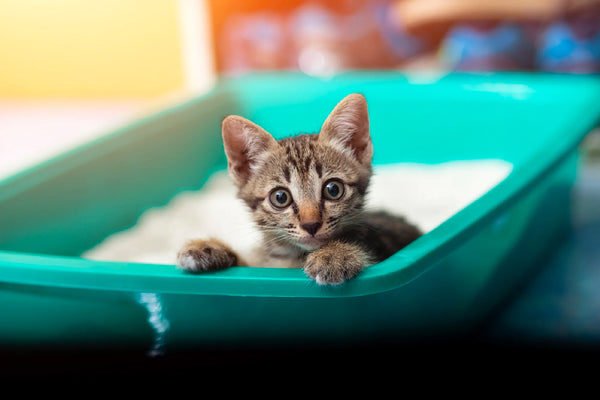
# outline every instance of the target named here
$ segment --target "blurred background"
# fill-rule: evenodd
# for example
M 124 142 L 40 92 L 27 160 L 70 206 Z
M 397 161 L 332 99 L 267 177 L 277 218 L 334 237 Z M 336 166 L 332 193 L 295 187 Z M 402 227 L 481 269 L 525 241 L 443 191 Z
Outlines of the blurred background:
M 211 88 L 217 76 L 246 74 L 253 71 L 294 70 L 325 78 L 350 69 L 401 69 L 415 73 L 441 74 L 447 71 L 487 71 L 510 70 L 584 74 L 600 72 L 600 0 L 502 0 L 481 2 L 476 0 L 252 0 L 107 0 L 92 2 L 72 0 L 0 0 L 0 179 L 173 102 L 203 93 Z
M 91 1 L 65 0 L 0 0 L 0 180 L 160 109 L 210 90 L 220 76 L 239 75 L 259 71 L 292 70 L 326 79 L 349 69 L 396 69 L 432 78 L 455 70 L 482 73 L 494 71 L 520 71 L 557 74 L 600 74 L 600 0 L 245 0 L 113 0 Z M 596 312 L 600 308 L 579 306 L 598 302 L 597 287 L 588 283 L 593 260 L 600 260 L 596 239 L 599 233 L 600 168 L 583 170 L 583 183 L 579 184 L 577 223 L 581 228 L 548 271 L 554 271 L 504 319 L 504 331 L 565 336 L 577 329 L 583 335 L 600 335 Z M 599 134 L 590 134 L 581 148 L 592 162 L 600 156 Z M 575 266 L 568 277 L 563 266 Z M 545 326 L 539 318 L 547 318 Z

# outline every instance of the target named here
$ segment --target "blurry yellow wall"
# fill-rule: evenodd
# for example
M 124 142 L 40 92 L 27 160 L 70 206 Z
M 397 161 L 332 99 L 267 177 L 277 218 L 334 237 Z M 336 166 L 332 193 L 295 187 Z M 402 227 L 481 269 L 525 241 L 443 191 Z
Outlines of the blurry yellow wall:
M 180 89 L 184 83 L 184 69 L 182 65 L 181 42 L 179 34 L 177 0 L 0 0 L 0 97 L 129 97 L 154 96 Z

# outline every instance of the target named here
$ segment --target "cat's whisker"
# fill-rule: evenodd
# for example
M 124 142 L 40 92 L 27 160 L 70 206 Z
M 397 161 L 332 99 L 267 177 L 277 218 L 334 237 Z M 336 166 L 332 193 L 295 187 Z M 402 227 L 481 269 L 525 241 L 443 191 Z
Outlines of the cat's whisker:
M 282 229 L 259 229 L 259 232 L 272 235 L 275 234 L 273 235 L 284 237 L 286 236 L 286 232 L 281 230 Z
M 280 236 L 276 236 L 262 241 L 261 244 L 261 245 L 266 246 L 273 244 L 278 244 L 287 243 L 288 241 L 287 237 Z

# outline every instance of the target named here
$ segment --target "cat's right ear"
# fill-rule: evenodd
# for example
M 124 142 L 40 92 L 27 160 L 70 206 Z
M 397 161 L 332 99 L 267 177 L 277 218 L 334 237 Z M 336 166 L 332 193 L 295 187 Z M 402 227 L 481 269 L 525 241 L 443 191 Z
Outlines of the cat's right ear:
M 236 184 L 240 186 L 246 183 L 252 173 L 260 166 L 271 147 L 277 144 L 276 140 L 267 132 L 259 126 L 248 120 L 238 116 L 233 115 L 225 118 L 222 124 L 222 134 L 225 151 L 228 161 L 228 167 L 230 175 Z

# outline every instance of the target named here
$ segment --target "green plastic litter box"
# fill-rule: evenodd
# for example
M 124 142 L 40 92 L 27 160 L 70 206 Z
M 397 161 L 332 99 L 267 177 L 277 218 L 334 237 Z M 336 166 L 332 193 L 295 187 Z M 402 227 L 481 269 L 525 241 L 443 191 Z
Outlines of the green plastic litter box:
M 460 335 L 476 327 L 532 273 L 569 228 L 570 189 L 577 174 L 578 144 L 600 119 L 600 80 L 593 76 L 514 74 L 451 74 L 430 82 L 387 71 L 346 73 L 326 81 L 293 73 L 259 74 L 221 80 L 209 94 L 161 112 L 0 182 L 0 347 L 135 347 L 156 351 L 191 347 L 381 341 Z M 436 228 L 384 262 L 367 268 L 359 277 L 339 287 L 319 287 L 297 269 L 237 267 L 196 276 L 177 270 L 175 266 L 92 261 L 79 256 L 111 234 L 130 227 L 147 208 L 164 205 L 182 190 L 199 189 L 211 174 L 226 167 L 220 133 L 221 119 L 232 113 L 250 118 L 277 136 L 317 131 L 331 109 L 344 96 L 357 91 L 368 99 L 376 164 L 411 162 L 434 164 L 454 160 L 499 159 L 513 164 L 512 172 L 495 187 Z

